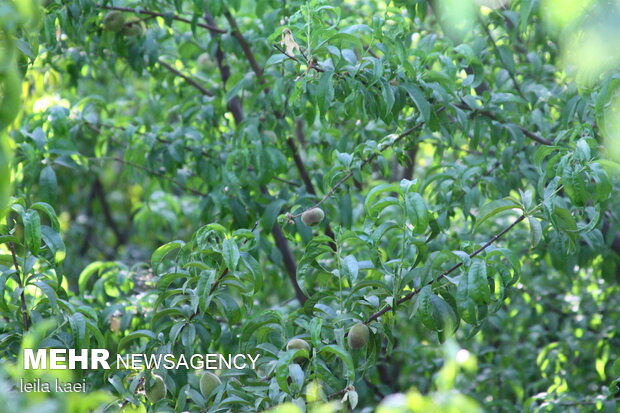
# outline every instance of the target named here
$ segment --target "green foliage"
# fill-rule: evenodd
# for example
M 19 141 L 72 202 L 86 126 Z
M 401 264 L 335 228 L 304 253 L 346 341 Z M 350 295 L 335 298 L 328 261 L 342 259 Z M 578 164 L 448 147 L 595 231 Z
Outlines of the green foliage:
M 613 152 L 620 130 L 613 122 L 620 84 L 617 64 L 592 59 L 593 67 L 571 66 L 570 36 L 609 21 L 596 1 L 584 12 L 550 2 L 514 1 L 494 10 L 471 1 L 239 1 L 109 2 L 49 0 L 42 6 L 20 1 L 0 3 L 2 43 L 0 67 L 0 211 L 7 205 L 0 228 L 0 399 L 9 411 L 290 412 L 376 411 L 381 412 L 569 412 L 617 410 L 620 379 L 619 327 L 620 271 L 619 166 Z M 173 354 L 178 358 L 207 353 L 260 355 L 256 367 L 208 372 L 180 369 L 23 370 L 23 348 L 106 349 L 112 354 Z M 84 394 L 9 392 L 23 380 L 57 379 L 86 383 Z M 13 197 L 8 198 L 9 177 L 13 177 Z

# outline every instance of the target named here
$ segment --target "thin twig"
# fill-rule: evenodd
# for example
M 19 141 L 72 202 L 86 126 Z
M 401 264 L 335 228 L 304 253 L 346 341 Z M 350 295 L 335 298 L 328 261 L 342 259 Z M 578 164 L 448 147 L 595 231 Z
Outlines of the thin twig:
M 520 129 L 523 134 L 530 139 L 544 145 L 553 145 L 553 142 L 542 137 L 533 132 L 532 132 L 525 128 L 525 127 L 508 122 L 504 122 L 499 119 L 497 115 L 487 110 L 479 109 L 472 109 L 464 103 L 456 103 L 455 106 L 461 109 L 469 111 L 475 114 L 480 114 L 498 122 L 502 122 L 506 125 L 510 125 L 515 126 Z
M 139 8 L 134 9 L 134 8 L 123 7 L 103 5 L 98 5 L 101 9 L 113 10 L 146 15 L 154 17 L 160 17 L 165 19 L 169 19 L 186 23 L 190 24 L 194 23 L 190 19 L 167 13 L 161 13 Z M 200 27 L 205 28 L 215 33 L 222 34 L 227 33 L 227 30 L 221 29 L 207 24 L 195 22 L 196 26 Z
M 208 90 L 194 79 L 184 74 L 169 64 L 160 59 L 159 62 L 162 66 L 175 75 L 183 79 L 192 86 L 198 90 L 204 95 L 211 97 L 214 96 L 213 93 Z
M 496 241 L 527 217 L 523 214 L 510 225 L 494 236 L 482 246 L 468 256 L 473 258 L 485 250 Z M 460 261 L 436 278 L 428 282 L 426 285 L 430 285 L 442 279 L 464 265 L 463 261 Z M 387 306 L 370 316 L 366 322 L 367 324 L 375 320 L 394 308 L 388 304 Z M 397 301 L 397 305 L 399 305 L 410 300 L 422 290 L 418 289 L 412 291 Z
M 182 189 L 192 193 L 196 195 L 204 197 L 208 196 L 208 194 L 195 189 L 189 187 L 169 177 L 164 174 L 159 172 L 135 163 L 116 157 L 92 157 L 87 159 L 96 160 L 109 160 L 117 162 L 134 168 L 139 169 L 152 175 L 157 176 L 172 183 Z
M 291 186 L 298 187 L 302 185 L 298 183 L 293 181 L 278 177 L 273 177 L 273 179 L 280 182 L 285 183 Z
M 273 43 L 273 47 L 290 59 L 300 64 L 304 64 L 294 56 L 293 56 L 288 53 L 278 45 Z M 315 63 L 308 62 L 308 69 L 312 69 L 318 72 L 324 72 L 326 71 Z
M 273 47 L 290 59 L 300 64 L 302 64 L 302 62 L 294 56 L 286 52 L 286 51 L 276 44 L 273 44 Z

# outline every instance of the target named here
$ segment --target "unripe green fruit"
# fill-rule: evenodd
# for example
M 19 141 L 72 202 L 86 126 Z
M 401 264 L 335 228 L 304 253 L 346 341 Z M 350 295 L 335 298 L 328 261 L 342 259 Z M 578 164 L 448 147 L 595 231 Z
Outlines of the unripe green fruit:
M 353 349 L 358 349 L 364 346 L 368 343 L 370 334 L 369 328 L 363 323 L 358 323 L 353 326 L 349 331 L 348 336 L 348 342 L 349 346 Z
M 204 398 L 208 398 L 215 388 L 221 384 L 221 381 L 219 377 L 211 372 L 207 371 L 203 374 L 200 380 L 200 385 L 199 385 L 201 393 Z
M 124 15 L 119 11 L 114 10 L 110 12 L 104 17 L 103 22 L 104 29 L 110 31 L 114 32 L 118 32 L 123 29 L 123 24 L 124 26 L 125 20 Z
M 165 397 L 167 392 L 167 388 L 165 383 L 162 377 L 158 375 L 153 375 L 150 385 L 148 382 L 145 386 L 145 393 L 147 398 L 151 403 L 155 403 Z
M 208 53 L 203 53 L 198 57 L 197 61 L 197 65 L 200 70 L 204 71 L 208 69 L 212 64 L 212 62 L 211 58 Z
M 289 350 L 296 350 L 305 349 L 309 354 L 311 350 L 311 347 L 309 343 L 304 340 L 295 338 L 296 339 L 291 339 L 287 344 L 286 349 Z M 295 363 L 299 364 L 305 361 L 306 357 L 299 356 L 294 359 Z
M 320 223 L 324 218 L 324 211 L 320 208 L 312 208 L 302 213 L 301 219 L 304 224 L 308 226 L 314 226 Z

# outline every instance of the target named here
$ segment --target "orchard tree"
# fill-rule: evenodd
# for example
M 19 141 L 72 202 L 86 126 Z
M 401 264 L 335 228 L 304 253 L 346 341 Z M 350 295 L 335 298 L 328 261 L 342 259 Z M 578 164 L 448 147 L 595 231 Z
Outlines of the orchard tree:
M 618 38 L 619 2 L 420 0 L 409 1 L 141 0 L 5 0 L 0 3 L 0 216 L 0 400 L 9 411 L 82 412 L 135 411 L 146 412 L 368 411 L 391 412 L 616 412 L 620 387 L 620 290 L 619 149 L 620 145 L 620 55 L 612 39 Z M 173 354 L 177 359 L 197 354 L 258 355 L 256 369 L 127 369 L 113 362 L 110 370 L 23 370 L 24 349 L 106 349 L 112 354 Z M 20 382 L 39 379 L 84 382 L 85 393 L 20 393 Z

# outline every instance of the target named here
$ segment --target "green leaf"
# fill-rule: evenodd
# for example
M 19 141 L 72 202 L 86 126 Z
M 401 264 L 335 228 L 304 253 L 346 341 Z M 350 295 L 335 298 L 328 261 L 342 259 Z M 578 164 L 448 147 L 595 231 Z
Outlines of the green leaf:
M 561 231 L 573 235 L 577 230 L 577 225 L 575 220 L 571 213 L 568 209 L 557 206 L 554 206 L 553 211 L 553 222 L 555 222 L 556 228 Z
M 456 314 L 451 306 L 442 298 L 437 295 L 433 294 L 431 297 L 432 304 L 433 306 L 434 316 L 437 322 L 438 327 L 438 331 L 445 333 L 445 335 L 449 335 L 453 334 L 456 329 L 458 325 L 458 320 Z
M 0 244 L 9 243 L 15 243 L 19 242 L 18 238 L 12 235 L 0 235 Z
M 425 122 L 427 122 L 430 120 L 431 112 L 431 107 L 421 91 L 418 87 L 410 83 L 406 83 L 401 86 L 407 91 L 407 92 L 411 98 L 422 115 Z
M 614 378 L 616 378 L 620 377 L 620 358 L 617 358 L 614 362 L 611 368 L 611 370 L 610 372 Z
M 271 330 L 275 330 L 274 326 L 281 327 L 283 320 L 281 313 L 274 310 L 267 310 L 260 313 L 256 316 L 247 321 L 241 332 L 241 342 L 245 343 L 260 329 L 267 326 Z
M 156 271 L 158 266 L 163 260 L 167 254 L 176 249 L 181 248 L 185 246 L 185 242 L 181 240 L 176 240 L 167 243 L 161 246 L 154 251 L 151 258 L 151 265 L 154 271 Z
M 88 342 L 86 336 L 86 327 L 85 318 L 83 314 L 77 312 L 70 315 L 68 319 L 73 335 L 73 347 L 77 350 L 88 348 Z
M 421 195 L 416 192 L 411 192 L 406 194 L 406 204 L 408 216 L 414 228 L 413 229 L 414 233 L 422 234 L 425 233 L 429 225 L 429 219 L 426 204 Z
M 53 254 L 54 260 L 57 264 L 61 262 L 65 259 L 66 253 L 66 248 L 64 243 L 62 239 L 59 234 L 50 227 L 43 225 L 41 228 L 41 232 L 42 238 L 44 242 Z
M 142 338 L 146 338 L 150 341 L 154 341 L 157 339 L 155 333 L 149 330 L 137 330 L 130 333 L 124 337 L 119 341 L 117 350 L 119 353 L 132 341 Z
M 519 208 L 520 207 L 518 203 L 511 199 L 502 199 L 500 200 L 495 200 L 488 203 L 481 208 L 477 216 L 475 226 L 474 224 L 474 232 L 482 223 L 500 213 L 507 210 Z
M 395 100 L 394 92 L 391 86 L 386 80 L 382 79 L 381 86 L 382 97 L 385 105 L 384 110 L 386 114 L 389 114 L 394 106 Z
M 14 274 L 16 274 L 16 270 L 8 270 L 0 273 L 0 310 L 4 312 L 10 312 L 6 299 L 5 294 L 6 288 L 6 284 L 9 278 Z
M 447 302 L 437 295 L 432 292 L 432 287 L 428 284 L 420 291 L 417 304 L 420 317 L 424 325 L 430 330 L 435 331 L 442 332 L 447 335 L 451 335 L 455 330 L 458 324 L 458 319 L 455 312 Z
M 505 46 L 499 46 L 497 47 L 500 57 L 500 58 L 507 69 L 510 73 L 514 73 L 515 71 L 513 54 L 511 50 Z
M 100 331 L 98 326 L 89 319 L 85 319 L 87 329 L 94 338 L 96 339 L 98 348 L 105 348 L 106 342 L 106 341 L 103 335 Z
M 364 204 L 365 209 L 369 215 L 374 216 L 379 212 L 377 208 L 375 208 L 375 203 L 378 196 L 385 192 L 392 192 L 401 193 L 400 185 L 396 184 L 391 184 L 386 183 L 375 186 L 371 189 L 366 196 Z
M 289 367 L 293 362 L 294 359 L 303 357 L 308 358 L 309 356 L 308 351 L 304 349 L 299 349 L 297 350 L 289 350 L 281 353 L 275 368 L 275 374 L 276 380 L 281 390 L 287 393 L 290 392 L 288 380 L 289 380 L 289 373 L 290 375 Z
M 535 4 L 535 0 L 521 0 L 520 11 L 520 19 L 519 29 L 522 33 L 526 30 L 529 17 Z
M 220 310 L 222 314 L 231 324 L 235 324 L 241 320 L 243 316 L 243 309 L 240 305 L 235 298 L 233 298 L 230 294 L 226 293 L 219 292 L 214 299 Z
M 24 231 L 25 243 L 29 250 L 34 254 L 37 255 L 41 246 L 41 227 L 40 216 L 35 210 L 29 209 L 22 215 L 22 219 L 24 224 Z
M 343 259 L 341 265 L 343 273 L 351 282 L 351 284 L 355 284 L 357 279 L 359 270 L 359 266 L 357 261 L 355 257 L 351 255 L 349 255 Z
M 49 302 L 52 309 L 58 310 L 58 298 L 55 290 L 45 281 L 36 281 L 32 283 L 32 284 L 40 288 L 47 297 Z
M 433 303 L 432 298 L 433 295 L 431 286 L 429 285 L 423 287 L 418 295 L 417 302 L 418 310 L 422 323 L 429 329 L 434 331 L 437 330 L 438 325 L 434 315 Z
M 317 99 L 320 112 L 324 117 L 333 101 L 334 95 L 334 91 L 333 84 L 332 80 L 333 72 L 328 72 L 323 74 L 319 83 L 317 93 Z
M 91 277 L 96 273 L 100 274 L 107 269 L 117 267 L 117 264 L 113 262 L 105 262 L 98 261 L 90 263 L 81 273 L 79 277 L 78 282 L 79 289 L 81 294 L 85 294 L 87 285 Z
M 458 284 L 456 298 L 458 311 L 462 319 L 466 322 L 473 325 L 477 325 L 478 322 L 477 317 L 477 308 L 476 304 L 470 296 L 468 282 L 467 277 L 461 277 Z
M 472 260 L 467 276 L 468 292 L 470 297 L 478 304 L 490 304 L 490 289 L 487 277 L 487 270 L 485 261 L 477 258 Z
M 51 203 L 55 203 L 57 194 L 57 178 L 53 168 L 49 165 L 42 169 L 39 178 L 39 186 L 42 199 L 46 202 Z
M 236 270 L 240 257 L 240 253 L 237 245 L 234 239 L 228 238 L 223 241 L 222 250 L 225 263 L 228 269 L 232 272 Z
M 348 351 L 341 346 L 331 344 L 333 345 L 327 345 L 322 347 L 319 352 L 321 354 L 327 353 L 329 354 L 333 354 L 342 360 L 345 369 L 344 373 L 344 377 L 346 377 L 348 385 L 352 385 L 355 381 L 355 368 L 352 357 Z
M 321 339 L 321 334 L 323 322 L 323 319 L 318 317 L 314 317 L 310 323 L 310 331 L 312 344 L 316 347 L 318 347 L 322 344 Z
M 273 201 L 266 207 L 262 217 L 261 218 L 261 227 L 266 231 L 271 231 L 281 210 L 282 206 L 286 201 L 279 199 Z
M 266 67 L 280 63 L 288 58 L 287 56 L 281 53 L 277 53 L 269 57 L 270 58 L 266 61 L 264 66 Z
M 169 308 L 159 311 L 153 315 L 151 322 L 155 326 L 162 318 L 167 317 L 176 317 L 178 318 L 187 320 L 185 313 L 183 313 L 180 309 L 176 308 Z
M 532 247 L 535 247 L 540 241 L 542 237 L 542 228 L 540 222 L 536 218 L 532 216 L 528 216 L 528 220 L 530 229 L 530 243 Z
M 50 205 L 44 202 L 37 202 L 31 205 L 31 209 L 39 211 L 45 213 L 49 219 L 52 229 L 60 234 L 60 227 L 58 219 L 54 208 Z

